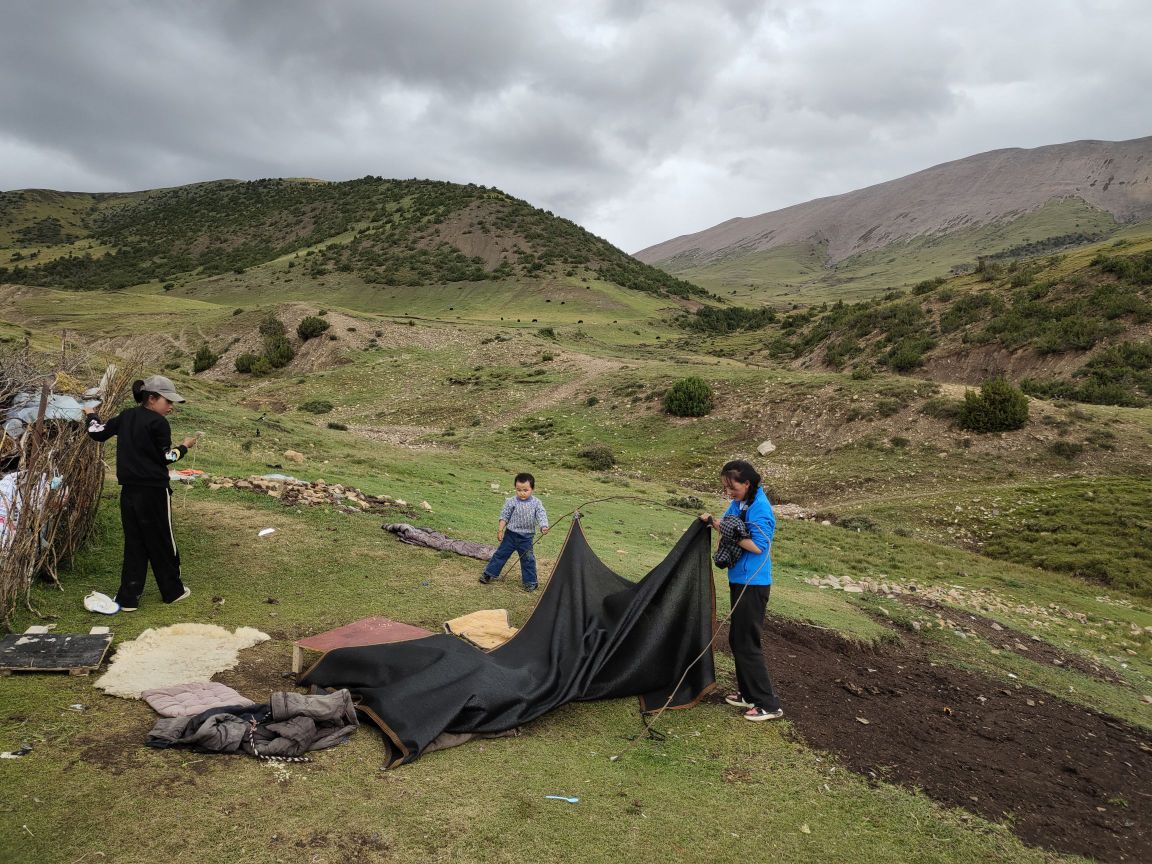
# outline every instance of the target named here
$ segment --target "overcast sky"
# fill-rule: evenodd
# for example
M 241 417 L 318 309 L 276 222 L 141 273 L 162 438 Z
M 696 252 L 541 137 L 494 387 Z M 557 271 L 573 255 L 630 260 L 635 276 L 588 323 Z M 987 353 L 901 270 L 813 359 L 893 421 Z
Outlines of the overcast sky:
M 1152 3 L 1147 0 L 695 0 L 583 0 L 569 4 L 515 0 L 103 0 L 0 0 L 0 190 L 38 187 L 76 191 L 126 191 L 217 179 L 304 176 L 336 180 L 371 175 L 430 178 L 492 185 L 577 222 L 629 252 L 724 221 L 856 189 L 990 149 L 1039 146 L 1083 139 L 1121 140 L 1152 135 Z

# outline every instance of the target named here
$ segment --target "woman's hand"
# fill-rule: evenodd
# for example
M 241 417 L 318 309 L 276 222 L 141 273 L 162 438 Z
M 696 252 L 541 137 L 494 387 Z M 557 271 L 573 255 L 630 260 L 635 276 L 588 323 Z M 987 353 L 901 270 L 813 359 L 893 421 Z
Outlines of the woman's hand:
M 712 527 L 717 528 L 718 524 L 712 515 L 706 512 L 702 512 L 699 515 L 700 522 L 701 521 L 711 525 Z
M 184 438 L 182 444 L 186 449 L 190 449 L 197 443 L 198 439 L 196 436 L 191 436 Z

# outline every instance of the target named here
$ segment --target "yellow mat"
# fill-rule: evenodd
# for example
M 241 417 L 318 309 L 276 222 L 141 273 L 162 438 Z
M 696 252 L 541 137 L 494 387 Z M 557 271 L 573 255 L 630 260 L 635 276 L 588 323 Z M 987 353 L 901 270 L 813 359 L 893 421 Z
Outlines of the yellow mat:
M 490 649 L 500 646 L 518 632 L 518 628 L 509 625 L 508 610 L 504 609 L 477 610 L 444 623 L 445 632 L 459 636 L 483 649 Z

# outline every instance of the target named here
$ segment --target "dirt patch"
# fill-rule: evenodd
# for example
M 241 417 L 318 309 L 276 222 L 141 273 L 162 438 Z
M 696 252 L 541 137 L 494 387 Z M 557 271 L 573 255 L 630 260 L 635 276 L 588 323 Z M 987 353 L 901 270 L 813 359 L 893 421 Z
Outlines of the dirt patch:
M 291 646 L 275 638 L 242 651 L 239 664 L 235 668 L 215 674 L 212 680 L 226 685 L 258 703 L 269 702 L 271 692 L 295 691 L 295 677 L 291 671 Z
M 340 860 L 358 861 L 367 864 L 392 860 L 390 853 L 390 843 L 388 837 L 380 833 L 369 833 L 354 831 L 326 831 L 312 830 L 293 834 L 273 834 L 269 839 L 268 848 L 280 849 L 285 856 L 294 858 L 306 850 L 325 850 L 336 853 Z M 323 859 L 314 855 L 305 860 L 330 860 L 325 855 Z
M 1043 691 L 995 680 L 931 660 L 927 645 L 911 636 L 880 648 L 846 641 L 834 633 L 771 617 L 765 654 L 793 728 L 809 745 L 834 754 L 844 766 L 867 777 L 918 788 L 933 799 L 1006 824 L 1027 844 L 1110 862 L 1152 860 L 1152 734 L 1111 717 L 1060 700 Z M 726 631 L 716 643 L 726 650 Z
M 118 776 L 137 767 L 137 751 L 147 734 L 147 729 L 134 728 L 129 730 L 103 730 L 99 736 L 81 735 L 73 740 L 78 752 L 77 758 L 71 764 L 81 762 L 97 766 L 102 770 L 113 775 Z
M 353 425 L 349 429 L 356 434 L 369 439 L 407 448 L 419 450 L 441 449 L 441 442 L 427 440 L 432 436 L 439 434 L 444 430 L 427 426 L 397 425 L 378 427 Z

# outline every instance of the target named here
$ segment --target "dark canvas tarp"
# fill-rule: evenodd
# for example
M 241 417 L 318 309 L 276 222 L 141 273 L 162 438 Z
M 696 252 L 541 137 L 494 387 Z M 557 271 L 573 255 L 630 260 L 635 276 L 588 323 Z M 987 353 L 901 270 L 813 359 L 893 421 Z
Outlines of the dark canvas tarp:
M 708 526 L 695 519 L 667 558 L 636 584 L 616 575 L 594 555 L 576 519 L 570 530 L 550 580 L 529 620 L 511 640 L 487 653 L 452 635 L 438 635 L 401 643 L 336 649 L 327 653 L 301 677 L 300 684 L 351 690 L 360 707 L 386 734 L 390 743 L 389 766 L 412 761 L 441 733 L 494 733 L 514 728 L 570 701 L 639 696 L 643 710 L 657 710 L 671 698 L 671 707 L 691 706 L 714 685 L 714 663 L 709 645 L 716 624 Z M 693 660 L 703 652 L 675 694 L 670 693 Z

